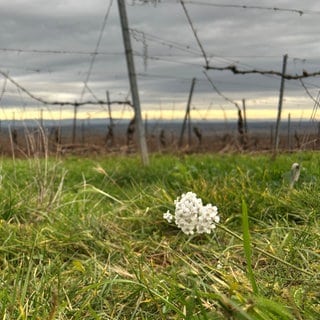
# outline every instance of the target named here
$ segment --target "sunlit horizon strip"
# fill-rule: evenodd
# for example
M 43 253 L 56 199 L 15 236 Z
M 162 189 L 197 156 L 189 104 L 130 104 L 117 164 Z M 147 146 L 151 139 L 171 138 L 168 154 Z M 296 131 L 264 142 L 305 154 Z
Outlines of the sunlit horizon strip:
M 59 111 L 44 109 L 38 109 L 21 110 L 21 108 L 11 108 L 8 110 L 0 109 L 0 121 L 23 121 L 27 120 L 44 121 L 59 121 L 73 119 L 74 117 L 73 109 Z M 190 119 L 196 121 L 234 121 L 238 120 L 238 113 L 236 109 L 210 110 L 197 109 L 190 111 Z M 185 116 L 185 110 L 180 109 L 176 110 L 168 109 L 163 109 L 159 110 L 146 110 L 142 112 L 143 118 L 145 120 L 161 120 L 165 121 L 178 120 L 183 120 Z M 246 112 L 247 119 L 252 121 L 271 120 L 275 120 L 277 115 L 277 110 L 275 109 L 266 108 L 257 110 L 249 109 Z M 312 112 L 312 108 L 306 109 L 284 109 L 282 113 L 282 119 L 287 119 L 290 114 L 291 121 L 308 121 Z M 106 110 L 87 112 L 89 111 L 79 109 L 77 113 L 77 120 L 100 119 L 110 119 Z M 121 120 L 132 119 L 134 115 L 133 110 L 125 109 L 127 110 L 115 110 L 111 113 L 113 119 Z M 319 119 L 315 116 L 315 120 Z

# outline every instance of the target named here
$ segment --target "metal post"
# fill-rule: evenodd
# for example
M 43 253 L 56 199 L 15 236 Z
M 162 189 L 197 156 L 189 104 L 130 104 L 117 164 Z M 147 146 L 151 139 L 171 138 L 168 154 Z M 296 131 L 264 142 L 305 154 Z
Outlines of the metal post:
M 138 139 L 143 165 L 148 165 L 149 163 L 148 153 L 146 140 L 144 127 L 142 121 L 142 117 L 141 113 L 140 102 L 136 77 L 133 55 L 129 31 L 127 15 L 126 11 L 125 0 L 118 0 L 119 16 L 120 16 L 122 31 L 124 45 L 130 84 L 132 100 L 134 108 L 135 114 L 135 122 L 137 127 Z
M 183 140 L 183 136 L 185 129 L 187 120 L 190 118 L 190 108 L 193 92 L 195 84 L 196 79 L 194 78 L 193 77 L 189 95 L 187 106 L 185 116 L 183 123 L 181 132 L 178 145 L 179 145 L 180 148 L 182 145 Z M 190 121 L 189 123 L 189 131 L 190 129 L 189 136 L 189 143 L 190 145 L 191 136 Z
M 275 154 L 278 150 L 279 144 L 279 130 L 281 118 L 282 107 L 284 88 L 285 79 L 284 76 L 286 71 L 287 61 L 288 55 L 287 54 L 283 56 L 283 60 L 282 73 L 280 88 L 279 99 L 278 112 L 276 124 L 275 133 L 275 137 L 274 144 L 275 142 L 274 148 L 274 152 Z

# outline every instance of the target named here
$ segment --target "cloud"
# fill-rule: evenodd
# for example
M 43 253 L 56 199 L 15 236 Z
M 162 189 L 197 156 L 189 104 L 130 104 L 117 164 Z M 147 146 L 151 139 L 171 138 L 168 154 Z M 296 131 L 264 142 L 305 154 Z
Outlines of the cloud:
M 0 28 L 5 31 L 0 34 L 0 70 L 5 71 L 20 84 L 34 94 L 49 100 L 64 99 L 79 100 L 88 74 L 93 55 L 110 2 L 105 0 L 65 1 L 44 2 L 39 0 L 16 0 L 11 2 L 3 1 L 0 5 Z M 224 2 L 220 1 L 221 6 L 215 6 L 209 1 L 184 1 L 191 20 L 211 65 L 218 66 L 237 65 L 238 69 L 281 70 L 283 54 L 289 53 L 287 71 L 294 74 L 305 70 L 312 72 L 320 69 L 320 49 L 318 45 L 320 36 L 315 27 L 318 21 L 317 1 L 313 0 L 303 4 L 298 1 L 268 1 L 269 8 L 249 8 L 257 5 L 256 1 L 242 1 L 245 8 L 224 6 Z M 138 1 L 127 1 L 127 10 L 143 111 L 165 108 L 170 109 L 173 104 L 184 109 L 192 79 L 197 78 L 193 101 L 196 108 L 205 110 L 213 103 L 217 110 L 221 105 L 226 108 L 234 108 L 215 93 L 203 74 L 205 60 L 179 1 L 162 0 L 156 6 L 152 4 L 142 4 Z M 93 94 L 100 99 L 105 99 L 107 89 L 112 99 L 126 99 L 129 91 L 129 86 L 117 5 L 114 0 L 108 18 L 88 82 L 90 90 L 86 90 L 83 99 L 94 99 Z M 267 99 L 277 102 L 280 82 L 279 77 L 256 75 L 235 75 L 228 71 L 210 71 L 208 75 L 219 89 L 231 99 L 239 101 L 244 98 L 263 109 L 274 109 L 277 105 L 262 104 Z M 39 108 L 39 104 L 20 92 L 12 84 L 8 83 L 1 104 L 1 108 Z M 286 81 L 285 92 L 287 107 L 296 108 L 298 99 L 300 108 L 313 108 L 313 103 L 298 81 Z M 309 78 L 304 80 L 311 93 L 316 96 L 319 89 L 319 78 Z M 305 13 L 300 15 L 293 9 L 300 9 Z M 293 10 L 272 10 L 272 8 L 285 8 Z M 94 112 L 94 107 L 88 106 L 88 112 Z M 0 89 L 5 81 L 0 80 Z

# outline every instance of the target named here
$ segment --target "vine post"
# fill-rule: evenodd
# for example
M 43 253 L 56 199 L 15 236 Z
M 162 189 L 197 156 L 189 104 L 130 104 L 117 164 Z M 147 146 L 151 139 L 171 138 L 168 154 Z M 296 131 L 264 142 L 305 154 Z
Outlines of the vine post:
M 132 100 L 133 105 L 134 109 L 134 116 L 136 127 L 137 125 L 138 139 L 142 161 L 144 165 L 149 165 L 149 160 L 147 146 L 144 127 L 142 120 L 140 101 L 137 82 L 134 63 L 133 54 L 130 37 L 129 30 L 127 15 L 126 10 L 125 0 L 118 0 L 119 16 L 120 16 L 122 32 L 126 58 L 129 78 Z

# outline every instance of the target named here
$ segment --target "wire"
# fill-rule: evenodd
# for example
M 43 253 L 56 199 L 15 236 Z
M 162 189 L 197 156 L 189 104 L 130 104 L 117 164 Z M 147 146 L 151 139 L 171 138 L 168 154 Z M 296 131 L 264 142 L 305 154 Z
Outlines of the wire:
M 190 4 L 194 5 L 209 6 L 222 8 L 249 9 L 258 10 L 262 10 L 278 12 L 286 12 L 299 14 L 301 16 L 304 14 L 320 14 L 320 12 L 318 11 L 310 10 L 306 10 L 285 8 L 275 7 L 259 6 L 245 5 L 225 4 L 220 4 L 203 1 L 184 0 L 184 2 Z
M 41 103 L 45 105 L 58 105 L 62 106 L 69 105 L 77 107 L 84 105 L 100 105 L 109 103 L 110 104 L 126 104 L 132 106 L 131 102 L 127 101 L 110 101 L 108 102 L 103 100 L 93 101 L 83 101 L 79 102 L 75 101 L 76 102 L 62 101 L 48 101 L 35 95 L 22 86 L 12 78 L 6 73 L 0 70 L 0 74 L 5 78 L 11 82 L 17 89 L 19 91 L 23 92 L 32 99 Z
M 209 82 L 216 93 L 220 96 L 226 101 L 230 103 L 234 104 L 238 111 L 240 111 L 241 110 L 239 105 L 237 104 L 239 103 L 237 103 L 226 96 L 215 86 L 212 80 L 205 71 L 203 72 Z
M 206 67 L 209 65 L 209 62 L 205 51 L 195 29 L 193 25 L 193 23 L 190 17 L 183 0 L 180 0 L 180 3 L 182 6 L 188 21 L 191 28 L 195 37 L 199 47 L 202 53 L 203 57 L 204 58 Z
M 0 97 L 0 103 L 1 105 L 1 101 L 3 97 L 3 96 L 6 91 L 7 82 L 7 78 L 5 78 L 4 81 L 1 92 Z
M 71 55 L 71 54 L 82 55 L 122 55 L 122 53 L 118 52 L 114 52 L 94 51 L 90 51 L 70 50 L 53 50 L 47 49 L 43 50 L 37 49 L 32 49 L 12 48 L 0 48 L 1 53 L 2 52 L 10 52 L 8 53 L 15 52 L 19 54 L 22 53 L 48 54 Z
M 181 51 L 191 53 L 189 54 L 199 55 L 200 51 L 188 45 L 180 43 L 176 41 L 173 41 L 156 36 L 137 29 L 135 28 L 130 28 L 131 33 L 143 34 L 148 41 L 155 42 L 167 47 L 176 49 Z
M 317 98 L 314 98 L 308 89 L 305 84 L 302 80 L 303 79 L 299 79 L 302 86 L 305 90 L 306 94 L 313 100 L 314 104 L 312 112 L 310 117 L 310 121 L 314 121 L 317 111 L 318 107 L 319 109 L 319 105 L 320 91 L 318 91 L 318 93 Z
M 99 48 L 106 25 L 110 12 L 113 2 L 113 0 L 110 0 L 108 8 L 103 21 L 101 29 L 99 35 L 98 39 L 94 52 L 97 52 Z M 82 101 L 87 84 L 90 78 L 94 63 L 97 55 L 95 54 L 93 54 L 90 62 L 88 71 L 81 94 L 80 99 L 80 101 Z
M 189 66 L 203 67 L 202 66 L 200 63 L 198 64 L 190 62 L 189 62 L 178 60 L 169 59 L 161 58 L 157 56 L 148 56 L 148 60 L 161 61 L 173 63 Z M 134 55 L 136 56 L 143 57 L 143 54 L 141 54 L 137 52 L 135 52 Z

